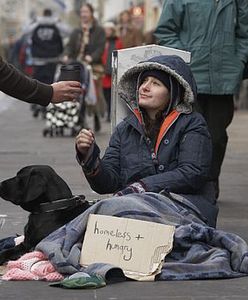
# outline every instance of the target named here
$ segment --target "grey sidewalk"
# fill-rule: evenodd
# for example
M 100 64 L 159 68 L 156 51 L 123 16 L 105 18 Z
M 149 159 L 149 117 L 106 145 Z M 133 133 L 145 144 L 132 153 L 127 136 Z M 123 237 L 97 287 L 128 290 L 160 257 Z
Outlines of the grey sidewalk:
M 67 182 L 74 194 L 83 193 L 90 199 L 95 199 L 100 196 L 91 191 L 81 172 L 75 160 L 74 145 L 74 139 L 69 137 L 59 138 L 42 138 L 42 132 L 44 121 L 33 119 L 28 105 L 14 100 L 9 100 L 7 109 L 2 112 L 1 108 L 3 103 L 5 104 L 5 98 L 0 95 L 0 181 L 14 176 L 18 170 L 25 166 L 35 164 L 47 164 L 53 167 L 60 176 Z M 248 289 L 248 277 L 237 279 L 193 281 L 143 283 L 137 282 L 129 282 L 111 285 L 98 290 L 67 290 L 52 288 L 45 282 L 0 282 L 0 299 L 61 299 L 117 299 L 144 300 L 149 299 L 154 300 L 165 299 L 182 300 L 197 299 L 206 300 L 247 299 Z M 238 234 L 248 242 L 248 207 L 247 203 L 248 183 L 248 111 L 237 111 L 229 131 L 229 143 L 221 177 L 221 193 L 219 201 L 220 210 L 217 228 Z M 27 213 L 11 204 L 0 200 L 0 214 L 8 215 L 0 232 L 0 238 L 17 233 L 22 233 L 22 229 L 26 221 Z M 103 129 L 96 137 L 97 141 L 102 149 L 106 147 L 108 141 L 110 130 L 109 124 L 103 122 Z

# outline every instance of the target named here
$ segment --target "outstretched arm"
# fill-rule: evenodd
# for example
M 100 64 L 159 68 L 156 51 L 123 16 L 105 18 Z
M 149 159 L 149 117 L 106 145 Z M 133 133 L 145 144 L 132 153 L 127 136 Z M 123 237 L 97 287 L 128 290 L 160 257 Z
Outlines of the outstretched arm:
M 50 102 L 54 103 L 58 103 L 63 101 L 67 101 L 76 99 L 78 95 L 82 92 L 79 82 L 71 81 L 63 81 L 55 83 L 51 85 L 45 84 L 34 79 L 30 78 L 22 73 L 13 66 L 4 61 L 0 56 L 0 90 L 8 95 L 23 101 L 30 103 L 34 103 L 39 104 L 45 106 L 49 104 Z
M 42 105 L 48 105 L 51 99 L 53 94 L 53 90 L 51 86 L 41 83 L 26 76 L 15 68 L 15 67 L 11 65 L 6 62 L 0 56 L 0 90 L 8 95 L 23 101 L 31 103 L 33 102 Z

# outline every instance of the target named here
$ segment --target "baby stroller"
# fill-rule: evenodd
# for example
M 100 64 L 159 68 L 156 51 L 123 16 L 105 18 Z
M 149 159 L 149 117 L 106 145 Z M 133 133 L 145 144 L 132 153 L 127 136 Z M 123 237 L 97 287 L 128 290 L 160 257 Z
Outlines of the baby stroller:
M 85 96 L 87 92 L 89 84 L 89 76 L 87 68 L 81 63 L 76 62 L 69 65 L 75 65 L 80 66 L 80 81 L 84 92 L 80 96 L 77 102 L 67 102 L 56 104 L 49 104 L 46 114 L 45 119 L 46 120 L 45 127 L 43 130 L 43 135 L 44 137 L 48 136 L 52 137 L 57 136 L 63 136 L 67 135 L 71 136 L 75 136 L 78 132 L 84 125 L 85 113 Z M 55 80 L 60 80 L 60 72 L 61 64 L 56 71 Z

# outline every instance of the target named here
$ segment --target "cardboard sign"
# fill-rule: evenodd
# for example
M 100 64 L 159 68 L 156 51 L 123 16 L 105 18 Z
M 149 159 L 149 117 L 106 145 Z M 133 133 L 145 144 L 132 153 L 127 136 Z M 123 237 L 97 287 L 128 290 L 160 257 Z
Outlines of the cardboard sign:
M 108 263 L 120 267 L 127 277 L 138 280 L 154 280 L 155 275 L 159 273 L 163 264 L 164 258 L 172 249 L 174 231 L 176 227 L 167 225 L 156 223 L 125 218 L 121 218 L 102 215 L 95 215 L 91 214 L 89 218 L 82 248 L 81 254 L 80 265 L 87 266 L 93 263 Z

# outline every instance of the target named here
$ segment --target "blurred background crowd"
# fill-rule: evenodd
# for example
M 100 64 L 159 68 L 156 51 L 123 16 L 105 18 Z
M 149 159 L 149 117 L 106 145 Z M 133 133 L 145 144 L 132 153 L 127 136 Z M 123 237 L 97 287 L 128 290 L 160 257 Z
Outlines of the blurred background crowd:
M 49 84 L 55 80 L 60 65 L 77 62 L 89 67 L 87 70 L 88 82 L 86 87 L 91 98 L 96 98 L 85 103 L 85 98 L 81 99 L 80 105 L 76 107 L 62 108 L 67 114 L 78 115 L 72 122 L 72 134 L 76 133 L 75 124 L 86 127 L 84 123 L 87 103 L 92 101 L 91 112 L 93 114 L 95 131 L 101 131 L 101 119 L 110 123 L 111 115 L 111 54 L 113 50 L 157 43 L 153 33 L 161 13 L 163 0 L 135 0 L 131 1 L 121 0 L 93 0 L 89 1 L 77 0 L 1 0 L 0 18 L 1 22 L 0 31 L 0 55 L 27 75 Z M 43 24 L 55 25 L 61 39 L 60 46 L 57 40 L 57 48 L 47 48 L 51 41 L 45 46 L 46 52 L 37 54 L 33 48 L 35 41 L 34 35 L 36 27 Z M 235 109 L 248 109 L 248 103 L 247 97 L 248 91 L 247 80 L 242 83 L 240 93 L 235 96 Z M 48 122 L 46 127 L 51 127 L 51 116 L 55 115 L 54 108 L 43 108 L 33 105 L 31 110 L 35 118 L 40 116 Z M 95 91 L 93 96 L 90 87 L 91 74 L 93 79 Z M 56 119 L 57 124 L 63 124 L 62 119 Z M 46 128 L 43 133 L 53 135 Z
M 111 54 L 113 50 L 126 48 L 156 43 L 153 33 L 161 12 L 163 0 L 138 0 L 134 1 L 96 0 L 89 1 L 75 0 L 49 0 L 45 1 L 37 0 L 1 0 L 0 18 L 1 22 L 0 33 L 0 55 L 27 75 L 46 83 L 50 83 L 54 81 L 58 72 L 58 66 L 76 62 L 91 67 L 94 84 L 96 99 L 92 103 L 98 105 L 91 105 L 91 112 L 94 116 L 95 131 L 101 131 L 101 118 L 110 123 L 111 99 Z M 61 40 L 61 44 L 57 41 L 56 49 L 51 46 L 54 40 L 44 44 L 44 53 L 38 53 L 34 48 L 38 38 L 36 30 L 38 25 L 55 25 Z M 41 117 L 47 120 L 47 110 L 50 110 L 49 118 L 47 127 L 51 127 L 51 115 L 55 114 L 54 110 L 32 105 L 31 109 L 34 117 Z M 76 109 L 79 113 L 80 123 L 77 117 L 74 122 L 83 127 L 86 106 L 83 99 L 81 99 L 80 107 L 67 107 L 67 114 Z M 87 83 L 88 91 L 92 94 L 92 90 Z M 37 44 L 36 48 L 43 48 Z M 50 132 L 45 130 L 44 135 Z M 72 129 L 72 133 L 77 131 Z

